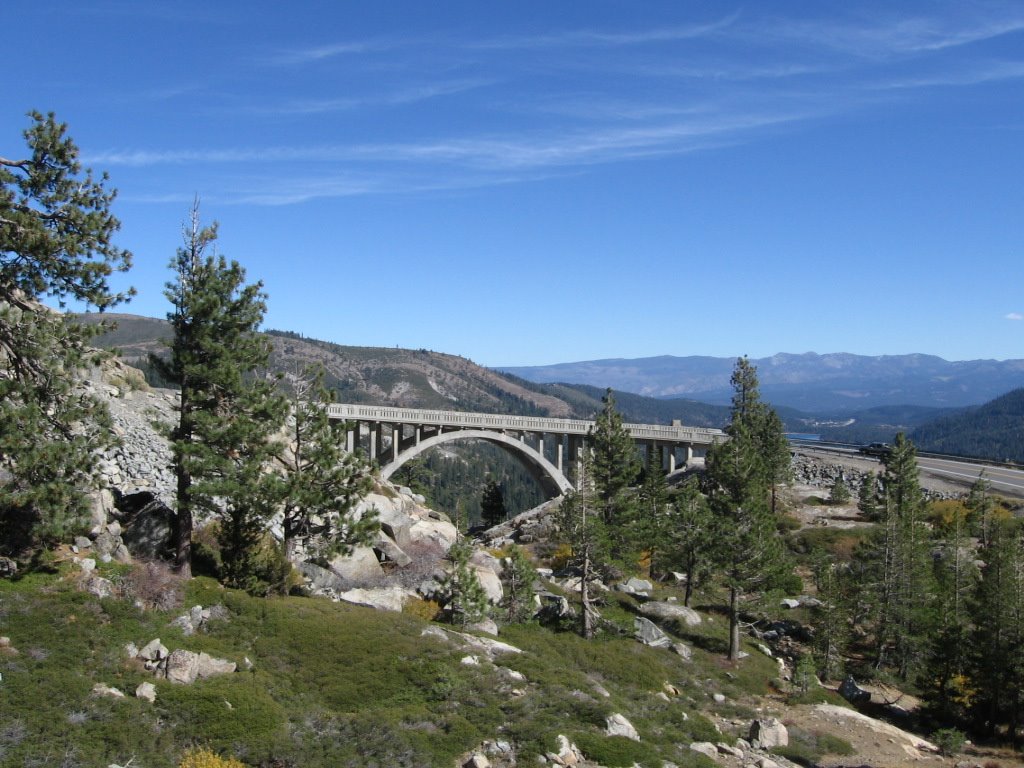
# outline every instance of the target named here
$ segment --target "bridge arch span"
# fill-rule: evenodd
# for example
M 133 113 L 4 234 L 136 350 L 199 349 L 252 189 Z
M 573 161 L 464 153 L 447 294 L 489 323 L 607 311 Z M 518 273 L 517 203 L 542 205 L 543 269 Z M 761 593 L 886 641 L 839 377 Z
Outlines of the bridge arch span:
M 456 431 L 441 432 L 399 452 L 394 460 L 381 467 L 381 475 L 386 481 L 401 467 L 410 460 L 431 448 L 454 441 L 474 439 L 485 440 L 500 446 L 511 453 L 527 460 L 527 466 L 535 473 L 543 488 L 555 495 L 564 494 L 574 489 L 566 475 L 534 448 L 522 441 L 501 432 L 476 429 L 461 429 Z

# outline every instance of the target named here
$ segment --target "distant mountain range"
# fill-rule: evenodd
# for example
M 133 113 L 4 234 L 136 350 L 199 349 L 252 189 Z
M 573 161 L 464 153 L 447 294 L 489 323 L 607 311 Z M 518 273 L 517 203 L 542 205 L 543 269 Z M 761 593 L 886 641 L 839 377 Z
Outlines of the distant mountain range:
M 774 406 L 795 408 L 810 413 L 850 413 L 884 406 L 911 405 L 935 408 L 960 408 L 983 403 L 1024 385 L 1024 360 L 982 360 L 950 362 L 935 356 L 919 354 L 875 356 L 844 354 L 782 354 L 750 360 L 757 368 L 763 398 Z M 530 367 L 510 366 L 496 369 L 533 382 L 583 384 L 661 398 L 683 397 L 711 404 L 728 404 L 732 393 L 729 380 L 736 358 L 659 356 L 646 358 L 598 360 Z
M 618 408 L 628 422 L 668 424 L 675 418 L 691 426 L 723 427 L 729 419 L 730 379 L 734 358 L 651 358 L 644 360 L 597 361 L 531 369 L 511 369 L 516 375 L 483 368 L 462 357 L 425 350 L 348 346 L 304 337 L 288 331 L 267 331 L 273 345 L 271 368 L 287 374 L 314 360 L 325 365 L 328 383 L 341 401 L 410 407 L 591 419 L 599 409 L 606 386 L 613 386 Z M 756 362 L 764 397 L 776 408 L 789 431 L 818 434 L 824 439 L 853 443 L 888 441 L 899 431 L 909 434 L 921 449 L 1024 461 L 1024 361 L 953 363 L 922 355 L 877 358 L 848 355 L 779 355 Z M 125 314 L 106 315 L 118 328 L 98 339 L 100 346 L 117 349 L 122 360 L 143 369 L 154 383 L 160 384 L 148 362 L 148 355 L 165 353 L 170 328 L 166 321 Z M 527 371 L 565 371 L 573 368 L 590 372 L 601 384 L 536 383 L 518 375 Z M 674 375 L 676 389 L 692 386 L 696 394 L 683 398 L 676 390 L 653 397 L 631 392 L 624 382 L 666 381 Z M 698 370 L 689 380 L 672 371 Z M 95 323 L 101 316 L 90 314 L 79 319 Z M 790 403 L 818 403 L 815 410 Z M 884 399 L 894 399 L 898 404 L 877 404 Z

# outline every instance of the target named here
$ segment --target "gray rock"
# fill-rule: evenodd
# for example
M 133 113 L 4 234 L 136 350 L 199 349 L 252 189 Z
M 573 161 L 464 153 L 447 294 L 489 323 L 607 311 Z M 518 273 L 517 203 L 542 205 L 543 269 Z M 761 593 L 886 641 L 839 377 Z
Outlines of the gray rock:
M 205 679 L 226 674 L 234 673 L 238 666 L 233 662 L 218 658 L 212 657 L 205 653 L 200 653 L 198 660 L 198 679 Z
M 184 684 L 191 684 L 198 678 L 199 666 L 199 654 L 183 649 L 176 649 L 167 657 L 165 672 L 167 679 L 172 682 Z
M 166 557 L 173 551 L 172 540 L 175 513 L 151 492 L 144 491 L 122 497 L 119 503 L 119 508 L 125 511 L 122 520 L 121 538 L 129 552 L 144 559 L 157 559 Z
M 135 694 L 136 697 L 147 701 L 153 703 L 156 697 L 156 688 L 151 682 L 143 682 L 136 687 Z
M 682 658 L 686 661 L 691 661 L 693 653 L 692 648 L 686 644 L 681 642 L 676 642 L 672 644 L 672 649 Z
M 798 599 L 790 598 L 785 598 L 780 601 L 781 607 L 789 609 L 794 609 L 800 607 L 800 602 Z
M 715 746 L 719 753 L 737 758 L 741 760 L 744 758 L 744 754 L 743 750 L 723 742 L 717 742 Z
M 105 578 L 94 575 L 92 575 L 85 584 L 86 591 L 100 598 L 105 598 L 112 597 L 116 592 L 116 588 L 112 581 Z
M 301 562 L 296 564 L 296 569 L 306 578 L 309 589 L 315 592 L 340 592 L 346 590 L 346 582 L 339 576 L 327 569 L 309 562 Z
M 102 683 L 96 683 L 92 689 L 92 694 L 98 696 L 106 696 L 114 698 L 124 698 L 125 694 L 117 688 L 108 686 Z
M 614 713 L 606 718 L 606 732 L 608 736 L 621 736 L 636 741 L 640 741 L 640 737 L 635 728 L 627 718 L 619 713 Z
M 788 745 L 788 731 L 785 725 L 776 718 L 755 719 L 751 724 L 749 734 L 749 741 L 754 745 L 764 749 L 770 749 Z
M 11 578 L 16 575 L 18 568 L 16 561 L 10 558 L 0 556 L 0 578 Z
M 170 654 L 166 662 L 165 673 L 169 681 L 185 684 L 190 684 L 199 679 L 205 679 L 225 674 L 234 673 L 237 667 L 235 663 L 212 657 L 205 653 L 197 653 L 178 648 Z
M 169 625 L 170 626 L 180 629 L 183 635 L 187 637 L 195 633 L 195 626 L 188 615 L 182 615 L 171 621 Z
M 489 618 L 486 618 L 478 622 L 468 625 L 468 629 L 493 636 L 497 636 L 499 633 L 499 628 L 495 621 Z
M 406 601 L 411 597 L 415 597 L 414 593 L 401 587 L 387 587 L 375 589 L 353 589 L 338 593 L 338 598 L 346 602 L 382 610 L 401 612 Z
M 694 610 L 682 605 L 666 602 L 651 601 L 641 604 L 638 609 L 642 615 L 662 619 L 677 620 L 688 626 L 697 626 L 701 624 L 701 616 Z
M 671 647 L 672 643 L 671 639 L 656 625 L 648 619 L 639 617 L 634 620 L 635 635 L 636 639 L 648 646 L 659 648 L 666 648 Z
M 631 594 L 648 594 L 653 590 L 653 586 L 650 581 L 632 577 L 627 580 L 616 585 L 617 590 Z
M 690 750 L 703 754 L 712 759 L 717 758 L 719 753 L 715 745 L 709 742 L 694 742 L 689 745 Z
M 382 531 L 378 531 L 377 535 L 372 547 L 387 560 L 393 562 L 399 567 L 406 567 L 412 562 L 412 558 L 394 541 Z
M 136 657 L 146 661 L 158 661 L 164 659 L 169 655 L 169 651 L 161 642 L 159 638 L 154 638 L 137 653 Z
M 329 570 L 350 585 L 365 585 L 374 584 L 380 581 L 384 574 L 376 555 L 371 547 L 356 547 L 349 556 L 338 556 L 329 563 Z

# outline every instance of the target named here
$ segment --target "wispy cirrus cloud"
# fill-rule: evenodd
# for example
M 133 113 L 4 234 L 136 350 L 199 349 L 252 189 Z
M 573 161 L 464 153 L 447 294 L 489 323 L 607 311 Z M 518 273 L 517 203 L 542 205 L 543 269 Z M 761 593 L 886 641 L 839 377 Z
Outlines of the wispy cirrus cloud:
M 588 130 L 538 132 L 528 135 L 495 135 L 409 142 L 361 143 L 343 145 L 285 146 L 215 149 L 115 150 L 90 154 L 86 159 L 91 164 L 132 166 L 137 167 L 196 163 L 207 164 L 226 164 L 254 162 L 355 162 L 391 165 L 406 163 L 430 163 L 467 166 L 478 170 L 541 169 L 546 167 L 608 163 L 644 155 L 690 152 L 723 142 L 739 141 L 748 132 L 799 121 L 816 115 L 806 111 L 767 111 L 721 114 L 693 112 L 682 119 L 641 126 L 602 126 Z
M 631 31 L 573 30 L 544 35 L 499 37 L 481 40 L 466 44 L 466 48 L 498 50 L 567 47 L 619 47 L 688 40 L 713 35 L 729 27 L 739 18 L 739 13 L 734 13 L 721 19 L 701 24 L 655 27 Z
M 402 106 L 440 97 L 452 95 L 492 85 L 497 81 L 479 78 L 459 80 L 406 87 L 387 93 L 377 93 L 365 96 L 299 100 L 273 105 L 262 105 L 249 109 L 252 113 L 286 115 L 309 115 L 348 111 L 364 108 Z
M 913 18 L 879 19 L 861 23 L 840 23 L 821 21 L 784 22 L 764 25 L 757 31 L 761 38 L 796 42 L 809 47 L 823 48 L 862 58 L 876 59 L 940 51 L 964 46 L 1024 30 L 1024 13 L 1012 11 L 1003 16 L 977 20 L 917 17 Z
M 1024 314 L 1017 312 L 1011 312 L 1004 315 L 1005 319 L 1012 321 L 1024 321 Z
M 391 50 L 403 44 L 396 40 L 385 38 L 363 40 L 343 41 L 315 46 L 279 51 L 266 56 L 263 60 L 264 64 L 291 66 L 312 63 L 339 57 Z
M 930 75 L 913 76 L 871 85 L 870 87 L 882 90 L 887 89 L 891 90 L 933 87 L 959 87 L 1024 78 L 1024 61 L 1005 61 L 985 64 L 965 69 L 961 68 Z

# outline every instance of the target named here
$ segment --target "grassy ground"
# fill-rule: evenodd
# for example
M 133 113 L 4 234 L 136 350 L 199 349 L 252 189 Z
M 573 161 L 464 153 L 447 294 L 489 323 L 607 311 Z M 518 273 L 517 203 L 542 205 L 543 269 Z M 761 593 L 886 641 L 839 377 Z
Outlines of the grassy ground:
M 420 634 L 428 623 L 419 618 L 306 598 L 256 599 L 198 578 L 185 585 L 181 609 L 143 611 L 128 599 L 98 598 L 76 589 L 70 576 L 34 575 L 0 583 L 0 635 L 9 636 L 17 654 L 0 655 L 0 766 L 103 766 L 114 763 L 157 768 L 176 766 L 186 748 L 197 744 L 256 766 L 451 766 L 459 755 L 491 738 L 512 742 L 523 766 L 554 746 L 556 734 L 566 733 L 589 756 L 609 765 L 707 764 L 687 747 L 694 740 L 722 740 L 708 716 L 753 717 L 752 697 L 766 693 L 778 671 L 775 662 L 756 651 L 738 665 L 725 664 L 718 650 L 727 630 L 721 617 L 680 635 L 694 646 L 694 661 L 688 663 L 671 651 L 646 648 L 631 638 L 632 598 L 617 596 L 603 607 L 609 629 L 588 643 L 572 633 L 531 624 L 503 629 L 502 639 L 524 650 L 475 667 L 460 663 L 467 651 Z M 141 646 L 158 636 L 169 649 L 185 648 L 238 662 L 241 672 L 184 687 L 156 679 L 123 651 L 128 642 Z M 194 604 L 227 606 L 230 617 L 189 638 L 168 623 Z M 605 718 L 615 711 L 624 714 L 640 731 L 641 743 L 604 736 Z M 138 683 L 155 681 L 158 699 L 152 705 L 132 695 Z M 122 700 L 91 694 L 96 682 L 114 686 L 128 694 Z M 508 669 L 524 674 L 526 682 L 515 681 Z M 655 694 L 670 690 L 668 700 Z

